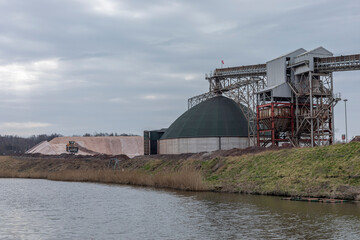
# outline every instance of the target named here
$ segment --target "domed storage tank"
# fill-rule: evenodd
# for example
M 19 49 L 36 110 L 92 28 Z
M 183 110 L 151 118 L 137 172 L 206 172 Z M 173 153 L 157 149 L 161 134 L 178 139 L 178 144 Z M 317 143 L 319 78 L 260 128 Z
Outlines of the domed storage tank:
M 189 153 L 206 152 L 218 150 L 226 150 L 234 148 L 244 148 L 248 147 L 248 124 L 246 119 L 237 103 L 230 99 L 222 96 L 218 96 L 207 100 L 193 107 L 180 116 L 166 131 L 159 141 L 160 145 L 160 154 L 172 154 Z

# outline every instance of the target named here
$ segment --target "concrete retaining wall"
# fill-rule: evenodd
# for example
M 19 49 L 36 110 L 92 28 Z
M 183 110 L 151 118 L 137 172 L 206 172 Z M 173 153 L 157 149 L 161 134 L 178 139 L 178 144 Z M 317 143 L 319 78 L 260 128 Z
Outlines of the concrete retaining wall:
M 160 140 L 160 154 L 171 154 L 190 153 L 205 152 L 209 152 L 221 149 L 222 150 L 228 150 L 234 148 L 244 148 L 248 147 L 248 137 L 209 137 L 207 138 L 190 138 L 168 139 Z

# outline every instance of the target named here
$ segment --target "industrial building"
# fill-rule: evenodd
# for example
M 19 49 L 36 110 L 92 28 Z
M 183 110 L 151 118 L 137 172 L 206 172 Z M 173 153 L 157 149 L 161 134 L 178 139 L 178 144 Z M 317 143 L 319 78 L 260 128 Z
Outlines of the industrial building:
M 166 130 L 164 127 L 164 129 L 148 131 L 144 131 L 144 155 L 154 155 L 160 153 L 159 149 L 159 145 L 158 143 L 163 134 L 164 134 Z
M 234 148 L 244 148 L 248 146 L 248 130 L 247 121 L 242 111 L 237 103 L 230 99 L 222 96 L 217 96 L 207 100 L 190 109 L 180 116 L 165 132 L 159 140 L 160 147 L 159 154 L 176 154 L 185 153 L 208 152 L 218 150 L 226 150 Z
M 188 99 L 188 111 L 178 118 L 157 140 L 157 153 L 168 154 L 191 152 L 211 151 L 220 149 L 241 148 L 255 145 L 260 146 L 278 146 L 284 144 L 290 144 L 294 146 L 312 146 L 329 145 L 334 142 L 334 107 L 340 99 L 340 94 L 334 94 L 333 81 L 333 72 L 341 71 L 360 70 L 360 54 L 341 56 L 335 56 L 322 46 L 310 51 L 301 48 L 271 60 L 264 64 L 242 66 L 216 69 L 204 78 L 209 82 L 209 92 Z M 237 105 L 219 113 L 224 106 Z M 230 130 L 215 132 L 216 127 Z M 144 140 L 145 149 L 151 142 Z M 217 101 L 223 102 L 216 108 Z M 221 119 L 227 119 L 226 123 Z

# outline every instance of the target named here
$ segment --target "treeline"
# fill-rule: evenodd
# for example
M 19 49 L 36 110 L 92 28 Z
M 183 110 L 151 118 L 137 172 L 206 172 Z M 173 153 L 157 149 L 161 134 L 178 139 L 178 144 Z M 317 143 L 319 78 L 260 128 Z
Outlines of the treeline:
M 3 135 L 5 136 L 0 135 L 0 155 L 15 155 L 22 154 L 34 146 L 44 141 L 50 141 L 54 138 L 64 136 L 60 134 L 55 133 L 50 135 L 44 134 L 38 135 L 34 135 L 26 138 L 17 136 L 9 135 Z M 88 133 L 84 133 L 83 137 L 89 137 L 112 136 L 135 136 L 137 135 L 122 133 L 123 134 L 113 133 L 96 133 L 92 134 Z M 80 136 L 82 135 L 73 135 L 73 137 Z
M 5 136 L 0 135 L 0 154 L 3 155 L 13 155 L 22 154 L 37 144 L 44 141 L 50 141 L 54 138 L 62 136 L 61 134 L 55 134 L 57 133 L 49 135 L 43 134 L 39 135 L 35 135 L 26 138 L 17 136 L 7 135 L 3 135 Z

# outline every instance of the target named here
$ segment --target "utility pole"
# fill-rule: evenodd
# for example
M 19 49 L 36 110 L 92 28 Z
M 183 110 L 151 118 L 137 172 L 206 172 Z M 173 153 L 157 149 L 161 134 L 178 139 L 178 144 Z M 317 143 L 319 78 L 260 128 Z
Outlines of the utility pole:
M 346 104 L 348 100 L 349 99 L 344 99 L 345 105 L 345 121 L 346 135 L 346 143 L 348 142 L 348 138 L 347 123 L 347 109 Z

